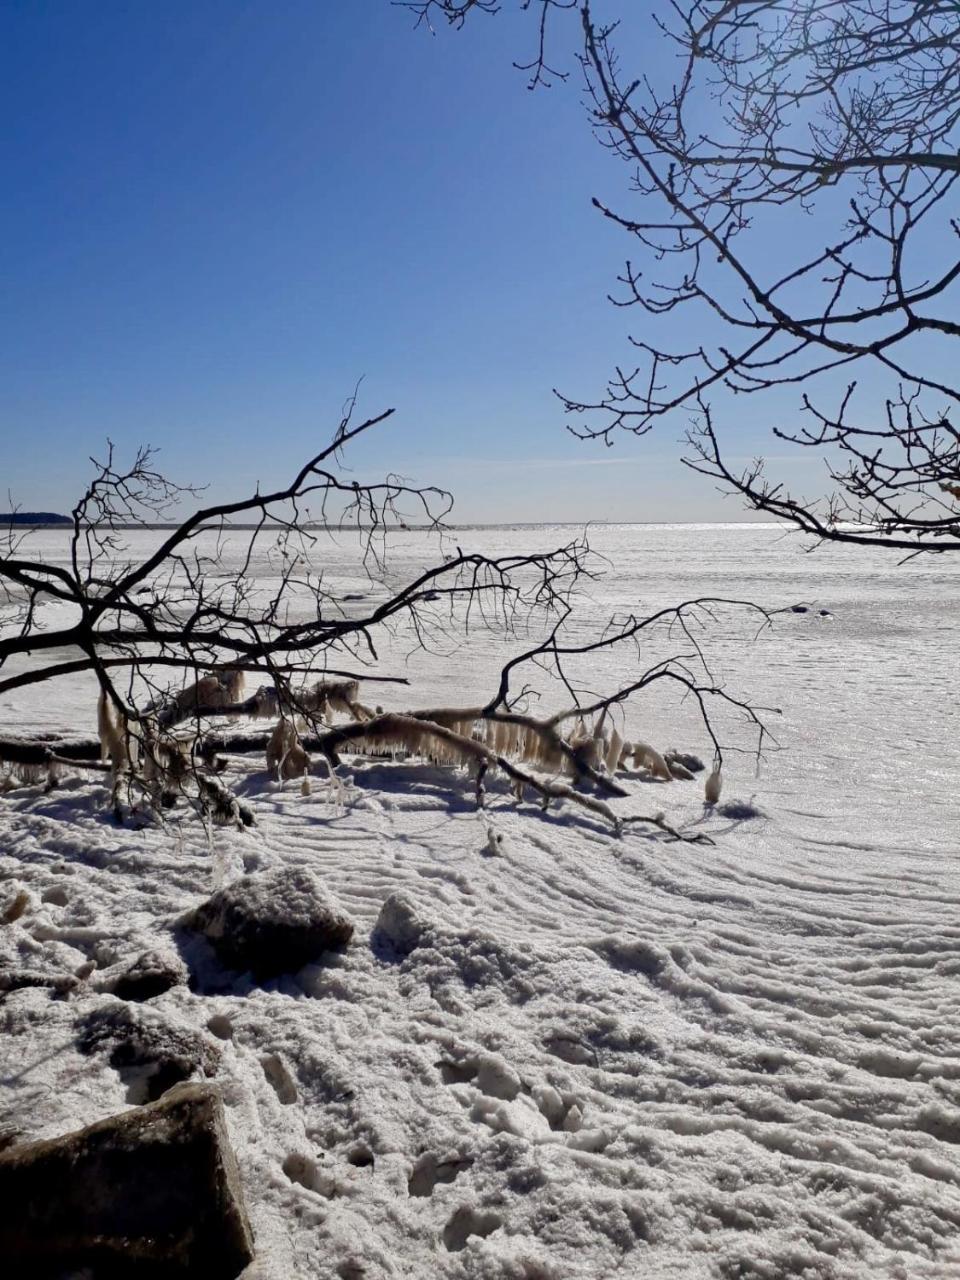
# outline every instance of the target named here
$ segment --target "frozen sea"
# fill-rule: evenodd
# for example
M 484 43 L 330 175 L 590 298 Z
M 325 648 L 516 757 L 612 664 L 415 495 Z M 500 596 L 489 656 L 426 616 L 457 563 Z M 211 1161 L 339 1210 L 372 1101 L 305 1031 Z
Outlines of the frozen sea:
M 136 1100 L 136 1083 L 76 1045 L 76 1023 L 112 1001 L 110 976 L 148 949 L 177 947 L 176 919 L 227 879 L 280 864 L 312 867 L 357 921 L 355 940 L 343 955 L 264 986 L 205 967 L 143 1008 L 146 1015 L 214 1050 L 258 1248 L 257 1276 L 559 1280 L 606 1277 L 960 1277 L 960 925 L 957 662 L 960 568 L 944 556 L 901 564 L 877 551 L 809 546 L 773 525 L 593 525 L 598 570 L 570 623 L 579 638 L 614 617 L 706 596 L 756 602 L 778 613 L 769 629 L 726 607 L 702 637 L 717 683 L 766 708 L 776 742 L 758 762 L 744 726 L 724 718 L 725 799 L 746 801 L 757 817 L 705 813 L 699 783 L 657 784 L 629 775 L 622 813 L 664 811 L 671 821 L 711 835 L 713 846 L 679 844 L 633 827 L 620 837 L 564 805 L 545 814 L 493 787 L 487 813 L 475 812 L 470 781 L 454 771 L 356 760 L 344 805 L 322 786 L 280 789 L 253 763 L 239 783 L 259 823 L 252 833 L 116 828 L 98 786 L 78 777 L 51 793 L 24 787 L 0 797 L 0 897 L 27 889 L 30 910 L 0 931 L 0 967 L 62 973 L 97 966 L 66 1001 L 40 988 L 14 990 L 0 1001 L 0 1128 L 44 1138 L 121 1110 Z M 530 638 L 456 627 L 440 616 L 425 654 L 402 626 L 379 642 L 380 669 L 409 678 L 411 687 L 363 693 L 390 708 L 485 701 L 499 666 Z M 0 730 L 94 730 L 94 690 L 82 680 L 0 696 Z M 411 531 L 393 540 L 385 583 L 368 580 L 347 540 L 317 544 L 327 587 L 371 600 L 436 557 L 425 536 Z M 691 707 L 658 693 L 630 704 L 623 733 L 708 756 L 709 745 Z M 449 545 L 503 555 L 560 545 L 579 531 L 567 525 L 457 529 Z M 423 922 L 422 943 L 403 959 L 371 938 L 383 902 L 400 891 Z M 579 683 L 602 693 L 682 643 L 661 635 L 640 653 L 583 665 Z M 38 531 L 33 545 L 51 560 L 65 554 L 63 533 Z M 543 707 L 566 705 L 562 689 L 543 682 Z M 130 545 L 139 556 L 157 535 L 143 532 Z M 277 1060 L 291 1088 L 276 1088 Z

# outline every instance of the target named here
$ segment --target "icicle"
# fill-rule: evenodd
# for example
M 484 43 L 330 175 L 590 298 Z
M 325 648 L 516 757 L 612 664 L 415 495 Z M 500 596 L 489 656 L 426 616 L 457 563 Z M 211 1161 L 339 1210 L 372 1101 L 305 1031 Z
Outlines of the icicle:
M 279 779 L 293 779 L 302 775 L 309 768 L 310 758 L 301 744 L 294 724 L 281 719 L 275 728 L 268 742 L 266 750 L 267 769 Z
M 705 803 L 708 805 L 715 805 L 719 800 L 722 787 L 722 781 L 720 767 L 715 767 L 706 780 L 705 785 Z
M 633 759 L 634 767 L 645 767 L 655 776 L 665 781 L 672 781 L 672 776 L 669 767 L 661 754 L 648 744 L 641 742 L 636 742 L 633 748 Z
M 101 762 L 109 759 L 110 744 L 112 736 L 113 726 L 106 692 L 101 690 L 98 700 L 97 711 L 98 734 L 101 746 L 100 755 Z
M 219 670 L 220 680 L 230 702 L 238 702 L 243 691 L 245 683 L 245 674 L 243 670 L 230 667 L 226 667 Z
M 331 778 L 333 793 L 333 798 L 336 816 L 339 816 L 344 811 L 345 805 L 345 791 L 342 779 L 334 773 Z
M 672 775 L 668 765 L 661 754 L 652 747 L 647 747 L 647 756 L 648 766 L 655 775 L 665 781 L 672 781 Z
M 11 775 L 25 785 L 31 785 L 41 782 L 44 777 L 44 768 L 40 765 L 15 762 L 9 766 Z
M 624 744 L 616 728 L 614 728 L 611 737 L 607 750 L 605 759 L 605 763 L 608 773 L 614 773 L 620 765 L 621 753 Z

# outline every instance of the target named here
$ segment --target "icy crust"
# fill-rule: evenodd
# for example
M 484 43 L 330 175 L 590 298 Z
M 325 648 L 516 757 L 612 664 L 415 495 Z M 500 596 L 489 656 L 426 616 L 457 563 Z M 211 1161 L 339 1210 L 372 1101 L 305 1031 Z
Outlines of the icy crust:
M 26 789 L 3 799 L 0 907 L 23 894 L 17 917 L 0 926 L 0 972 L 34 975 L 0 997 L 1 1141 L 55 1136 L 142 1102 L 176 1079 L 214 1080 L 221 1090 L 257 1245 L 256 1277 L 444 1277 L 489 1280 L 593 1280 L 597 1277 L 941 1277 L 960 1273 L 960 940 L 951 860 L 881 849 L 809 852 L 803 874 L 785 861 L 773 827 L 747 841 L 719 815 L 708 822 L 716 847 L 685 847 L 637 834 L 618 841 L 589 821 L 567 814 L 546 820 L 494 793 L 481 820 L 447 775 L 442 785 L 352 790 L 341 812 L 321 794 L 286 796 L 253 774 L 246 789 L 259 821 L 254 833 L 120 830 L 107 820 L 98 789 L 78 782 L 65 796 Z M 210 962 L 185 940 L 181 920 L 222 888 L 283 871 L 317 882 L 356 924 L 351 942 L 294 972 L 259 981 Z M 117 998 L 117 976 L 179 945 L 190 976 L 141 1001 Z M 503 837 L 491 857 L 490 826 Z

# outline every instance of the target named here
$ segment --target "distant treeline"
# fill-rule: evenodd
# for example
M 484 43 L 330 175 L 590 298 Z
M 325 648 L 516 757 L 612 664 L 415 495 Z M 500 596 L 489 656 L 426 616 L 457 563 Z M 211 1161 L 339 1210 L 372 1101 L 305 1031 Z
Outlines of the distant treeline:
M 14 513 L 0 513 L 0 525 L 71 524 L 71 518 L 58 513 L 42 512 L 31 512 L 19 511 Z

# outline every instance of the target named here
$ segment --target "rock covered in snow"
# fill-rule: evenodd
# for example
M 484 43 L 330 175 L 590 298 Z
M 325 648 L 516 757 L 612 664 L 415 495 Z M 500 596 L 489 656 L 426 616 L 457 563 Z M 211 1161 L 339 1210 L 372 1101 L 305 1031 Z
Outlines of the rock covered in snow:
M 118 974 L 111 976 L 104 988 L 110 991 L 121 999 L 138 1002 L 148 1000 L 178 985 L 185 984 L 187 979 L 187 967 L 175 953 L 157 949 L 143 953 L 131 965 L 121 966 Z
M 664 758 L 669 766 L 678 765 L 692 774 L 701 772 L 706 768 L 703 760 L 698 756 L 692 753 L 679 751 L 671 749 L 664 753 Z
M 429 927 L 427 921 L 419 914 L 415 905 L 409 896 L 402 892 L 394 892 L 383 902 L 375 927 L 373 937 L 375 942 L 386 943 L 398 956 L 407 956 L 423 943 Z
M 205 1276 L 206 1280 L 233 1280 L 252 1259 L 252 1237 L 243 1204 L 236 1164 L 227 1139 L 220 1094 L 210 1085 L 184 1085 L 170 1091 L 161 1101 L 134 1109 L 58 1138 L 16 1146 L 0 1154 L 0 1254 L 9 1275 L 82 1273 L 97 1275 Z
M 315 875 L 301 868 L 283 868 L 244 876 L 217 892 L 184 920 L 187 927 L 205 935 L 225 966 L 242 972 L 249 971 L 258 979 L 297 971 L 325 951 L 346 945 L 354 933 L 353 923 Z
M 157 1099 L 173 1086 L 197 1075 L 213 1075 L 220 1061 L 220 1051 L 210 1038 L 184 1024 L 175 1024 L 149 1009 L 116 1001 L 101 1007 L 84 1016 L 77 1024 L 77 1045 L 82 1053 L 89 1055 L 107 1051 L 110 1064 L 123 1076 L 136 1100 L 151 1101 Z

